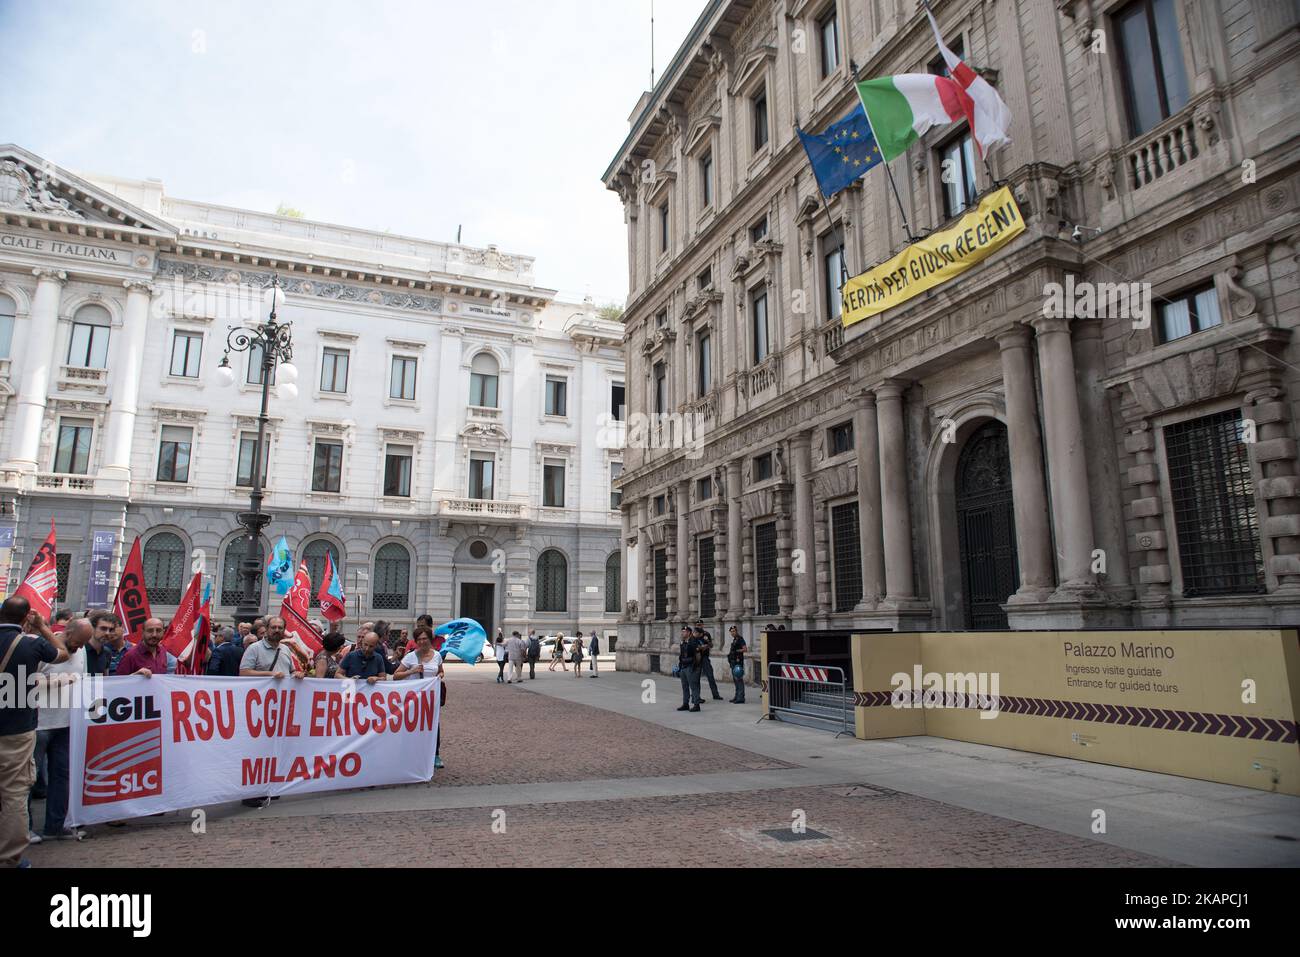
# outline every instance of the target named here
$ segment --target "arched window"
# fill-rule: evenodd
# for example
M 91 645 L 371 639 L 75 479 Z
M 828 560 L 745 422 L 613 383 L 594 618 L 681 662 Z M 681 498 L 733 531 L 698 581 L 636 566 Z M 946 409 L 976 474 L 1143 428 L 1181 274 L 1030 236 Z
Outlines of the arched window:
M 161 532 L 150 538 L 143 548 L 143 568 L 147 594 L 150 605 L 179 605 L 185 582 L 186 553 L 183 541 L 176 535 L 169 532 Z
M 621 602 L 621 554 L 617 551 L 608 556 L 605 573 L 605 590 L 606 594 L 605 609 L 607 613 L 618 613 L 622 611 Z
M 394 610 L 407 610 L 410 604 L 410 555 L 406 548 L 394 541 L 379 548 L 374 561 L 372 608 Z
M 16 315 L 16 305 L 13 299 L 5 295 L 0 295 L 0 359 L 9 358 L 11 349 L 13 329 Z
M 542 553 L 538 560 L 537 569 L 537 611 L 542 612 L 567 612 L 567 561 L 563 554 L 556 550 L 552 549 Z
M 223 606 L 236 607 L 243 602 L 243 582 L 239 574 L 240 564 L 244 558 L 247 544 L 246 538 L 242 537 L 233 540 L 226 547 L 223 557 L 219 604 Z M 255 579 L 255 595 L 257 604 L 261 607 L 262 583 L 263 575 L 260 570 Z M 272 550 L 264 538 L 258 555 L 263 557 Z
M 499 365 L 492 353 L 482 352 L 474 357 L 471 364 L 471 391 L 469 403 L 472 406 L 498 408 L 498 385 Z
M 111 315 L 105 307 L 95 304 L 88 304 L 81 307 L 74 315 L 67 360 L 67 366 L 100 369 L 106 368 L 111 321 Z
M 340 564 L 338 549 L 327 540 L 317 539 L 307 544 L 302 554 L 302 561 L 306 564 L 310 578 L 312 595 L 309 607 L 316 608 L 320 606 L 318 595 L 325 574 L 326 554 L 328 554 L 342 581 L 343 571 Z

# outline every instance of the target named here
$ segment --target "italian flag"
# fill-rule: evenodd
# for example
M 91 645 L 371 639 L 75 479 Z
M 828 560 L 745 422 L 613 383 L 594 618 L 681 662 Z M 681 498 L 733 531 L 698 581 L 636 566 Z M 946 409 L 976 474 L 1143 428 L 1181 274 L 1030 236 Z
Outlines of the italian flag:
M 923 74 L 904 74 L 867 80 L 856 85 L 858 93 L 884 159 L 889 161 L 904 153 L 922 135 L 932 128 L 967 119 L 982 157 L 992 148 L 1009 142 L 1010 112 L 993 87 L 943 44 L 933 17 L 926 11 L 951 77 Z

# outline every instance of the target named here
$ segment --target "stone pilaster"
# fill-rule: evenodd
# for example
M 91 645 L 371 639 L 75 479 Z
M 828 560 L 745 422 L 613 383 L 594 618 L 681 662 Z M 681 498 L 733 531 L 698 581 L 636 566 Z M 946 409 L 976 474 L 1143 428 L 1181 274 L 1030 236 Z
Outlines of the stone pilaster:
M 1300 476 L 1296 476 L 1297 443 L 1291 433 L 1290 418 L 1282 391 L 1276 388 L 1266 388 L 1247 395 L 1242 418 L 1254 425 L 1255 441 L 1251 449 L 1262 474 L 1259 491 L 1265 503 L 1264 514 L 1259 516 L 1262 534 L 1271 540 L 1272 553 L 1268 568 L 1277 579 L 1277 592 L 1300 593 Z
M 915 592 L 912 555 L 912 530 L 908 495 L 903 404 L 903 393 L 907 383 L 892 380 L 884 383 L 876 390 L 878 409 L 883 541 L 884 549 L 886 599 L 892 606 L 914 602 Z
M 99 473 L 99 486 L 110 494 L 129 494 L 131 475 L 131 449 L 137 415 L 140 380 L 153 286 L 145 281 L 127 280 L 124 285 L 128 292 L 123 325 L 114 344 L 111 377 L 111 402 L 107 417 L 103 450 L 103 464 Z
M 793 614 L 801 619 L 815 612 L 817 602 L 813 496 L 811 466 L 811 432 L 804 432 L 796 435 L 791 441 L 794 485 L 794 542 L 800 553 L 798 569 L 792 568 L 795 601 Z
M 875 395 L 869 391 L 858 396 L 855 423 L 858 481 L 859 528 L 863 575 L 863 599 L 857 610 L 867 610 L 876 606 L 885 594 L 885 577 L 880 478 L 880 452 L 877 405 Z
M 16 409 L 10 461 L 5 466 L 6 471 L 33 472 L 38 470 L 40 439 L 47 398 L 53 373 L 59 365 L 57 328 L 62 292 L 67 280 L 66 273 L 52 269 L 34 269 L 38 281 L 31 308 L 32 347 L 23 358 L 22 367 L 23 381 L 15 400 Z
M 748 612 L 744 598 L 749 592 L 749 569 L 744 557 L 747 537 L 744 533 L 741 499 L 741 468 L 739 460 L 733 460 L 726 464 L 727 512 L 728 601 L 729 614 L 735 619 Z
M 1135 549 L 1142 556 L 1138 574 L 1140 604 L 1149 608 L 1167 608 L 1170 600 L 1171 571 L 1160 494 L 1160 478 L 1155 456 L 1154 434 L 1148 421 L 1142 420 L 1126 428 L 1125 450 L 1134 456 L 1136 464 L 1128 470 L 1126 480 L 1133 496 L 1128 505 L 1130 517 L 1139 525 L 1134 542 Z M 1168 622 L 1147 622 L 1158 625 Z
M 691 589 L 692 545 L 689 517 L 689 497 L 690 485 L 689 481 L 681 481 L 675 489 L 676 501 L 676 586 L 674 592 L 675 614 L 683 620 L 690 616 L 692 609 L 690 594 Z

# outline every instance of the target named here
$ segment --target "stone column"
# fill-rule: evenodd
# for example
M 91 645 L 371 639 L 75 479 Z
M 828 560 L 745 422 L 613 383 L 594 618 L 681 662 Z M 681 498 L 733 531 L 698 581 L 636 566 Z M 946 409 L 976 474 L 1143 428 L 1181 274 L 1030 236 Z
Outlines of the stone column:
M 791 441 L 795 502 L 795 547 L 802 552 L 802 565 L 799 571 L 792 570 L 795 588 L 794 616 L 803 618 L 816 612 L 816 582 L 814 526 L 814 514 L 811 467 L 811 431 L 795 434 Z
M 744 579 L 742 548 L 743 542 L 741 500 L 741 469 L 739 459 L 727 463 L 727 522 L 728 598 L 729 614 L 738 620 L 743 613 Z
M 67 281 L 66 272 L 50 269 L 36 269 L 32 271 L 38 280 L 30 315 L 30 342 L 23 359 L 23 385 L 15 398 L 16 410 L 11 459 L 6 468 L 14 471 L 37 472 L 41 432 L 52 375 L 59 364 L 57 326 L 62 290 Z
M 996 337 L 1000 351 L 1006 401 L 1018 562 L 1020 571 L 1020 587 L 1011 602 L 1043 602 L 1055 589 L 1051 539 L 1042 458 L 1042 439 L 1036 407 L 1030 332 L 1025 326 L 1017 324 Z
M 885 575 L 881 505 L 881 486 L 880 453 L 876 398 L 872 392 L 864 392 L 859 397 L 855 417 L 855 441 L 857 457 L 860 544 L 863 580 L 863 600 L 859 610 L 865 610 L 878 604 L 885 594 Z
M 906 454 L 903 407 L 903 392 L 907 383 L 889 379 L 877 389 L 883 544 L 885 568 L 886 600 L 892 604 L 910 602 L 915 598 L 912 551 L 910 511 L 908 498 Z
M 726 525 L 727 516 L 721 508 L 714 507 L 710 510 L 711 514 L 714 547 L 715 591 L 715 616 L 720 622 L 727 619 L 730 608 L 729 596 L 730 592 L 729 580 L 731 572 L 729 559 L 730 539 Z M 716 494 L 722 495 L 720 490 L 715 490 Z
M 691 543 L 689 513 L 689 505 L 690 481 L 681 481 L 676 488 L 677 510 L 677 524 L 676 528 L 677 540 L 676 612 L 682 620 L 693 617 L 690 596 Z
M 651 578 L 654 565 L 654 558 L 648 530 L 649 497 L 641 499 L 637 504 L 639 524 L 637 552 L 638 560 L 638 615 L 642 621 L 648 621 L 652 619 L 653 582 Z
M 618 597 L 619 616 L 621 620 L 628 620 L 627 609 L 629 585 L 633 583 L 629 579 L 631 566 L 630 551 L 634 540 L 631 513 L 633 508 L 629 505 L 624 505 L 621 510 L 620 571 L 620 587 L 621 593 Z M 638 585 L 634 593 L 638 599 L 640 590 Z
M 128 279 L 124 284 L 128 292 L 124 322 L 113 352 L 111 376 L 111 402 L 108 413 L 100 479 L 120 483 L 118 491 L 122 494 L 129 493 L 132 440 L 135 428 L 143 354 L 153 287 L 148 282 Z
M 1091 574 L 1092 554 L 1094 546 L 1090 494 L 1087 478 L 1087 465 L 1069 324 L 1066 319 L 1039 317 L 1033 320 L 1039 348 L 1040 378 L 1043 384 L 1044 425 L 1059 568 L 1060 585 L 1053 599 L 1069 601 L 1092 595 L 1095 585 Z

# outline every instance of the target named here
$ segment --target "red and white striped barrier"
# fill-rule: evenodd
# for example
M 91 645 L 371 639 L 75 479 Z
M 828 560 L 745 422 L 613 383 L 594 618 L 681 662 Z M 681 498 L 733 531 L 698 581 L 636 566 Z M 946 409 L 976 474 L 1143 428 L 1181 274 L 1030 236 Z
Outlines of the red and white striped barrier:
M 780 677 L 812 682 L 829 683 L 831 679 L 827 668 L 814 667 L 802 665 L 780 664 L 778 666 Z

